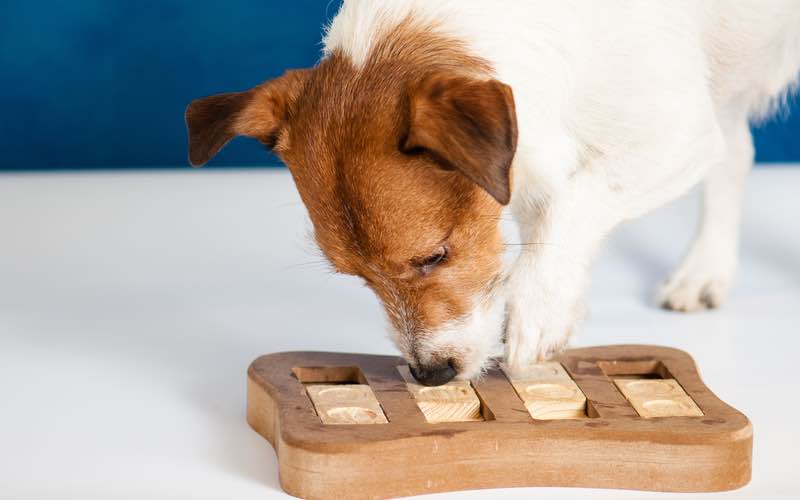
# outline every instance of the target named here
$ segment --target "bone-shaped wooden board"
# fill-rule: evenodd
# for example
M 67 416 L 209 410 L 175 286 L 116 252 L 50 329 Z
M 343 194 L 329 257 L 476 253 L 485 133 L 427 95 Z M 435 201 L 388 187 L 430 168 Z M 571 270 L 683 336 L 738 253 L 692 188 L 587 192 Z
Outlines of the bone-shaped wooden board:
M 521 376 L 511 376 L 496 368 L 474 382 L 453 381 L 450 389 L 423 391 L 409 378 L 401 357 L 317 352 L 293 352 L 264 355 L 253 362 L 248 373 L 248 423 L 276 449 L 281 485 L 289 494 L 305 498 L 383 498 L 468 489 L 525 486 L 566 486 L 684 492 L 719 491 L 741 487 L 751 479 L 752 429 L 748 418 L 716 397 L 703 383 L 689 354 L 667 347 L 627 345 L 573 349 Z M 438 421 L 451 418 L 463 421 Z

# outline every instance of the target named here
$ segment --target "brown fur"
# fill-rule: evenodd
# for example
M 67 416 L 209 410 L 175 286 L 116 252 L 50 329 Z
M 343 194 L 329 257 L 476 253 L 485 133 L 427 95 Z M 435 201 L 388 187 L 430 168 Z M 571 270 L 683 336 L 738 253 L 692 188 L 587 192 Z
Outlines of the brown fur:
M 469 312 L 474 298 L 497 280 L 502 246 L 497 220 L 510 194 L 510 166 L 516 144 L 516 123 L 510 89 L 490 78 L 488 65 L 465 54 L 457 43 L 404 24 L 376 46 L 366 65 L 357 69 L 340 53 L 331 54 L 312 70 L 290 73 L 242 94 L 228 94 L 195 101 L 186 113 L 190 132 L 190 157 L 193 164 L 204 163 L 235 134 L 252 136 L 273 147 L 289 167 L 311 219 L 318 244 L 338 271 L 361 276 L 381 299 L 396 330 L 413 349 L 414 340 Z M 448 257 L 433 269 L 422 265 L 427 257 L 445 247 Z
M 410 130 L 403 145 L 404 150 L 410 152 L 420 149 L 427 151 L 446 169 L 457 169 L 503 204 L 508 204 L 511 196 L 510 181 L 510 169 L 516 148 L 517 130 L 512 92 L 509 87 L 495 80 L 482 81 L 463 77 L 436 74 L 421 82 L 411 92 Z

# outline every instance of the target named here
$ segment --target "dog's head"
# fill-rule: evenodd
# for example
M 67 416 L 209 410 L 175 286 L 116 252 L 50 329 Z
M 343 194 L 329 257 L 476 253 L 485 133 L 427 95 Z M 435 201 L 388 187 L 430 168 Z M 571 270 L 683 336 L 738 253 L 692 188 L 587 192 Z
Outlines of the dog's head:
M 313 224 L 316 242 L 338 272 L 360 276 L 382 301 L 394 331 L 393 337 L 419 382 L 432 385 L 443 384 L 457 374 L 468 378 L 478 373 L 495 347 L 500 344 L 503 306 L 498 296 L 503 245 L 497 219 L 511 195 L 510 170 L 517 139 L 515 111 L 510 88 L 496 80 L 458 75 L 448 70 L 424 72 L 398 71 L 391 67 L 358 70 L 334 54 L 312 69 L 289 72 L 246 92 L 217 95 L 194 101 L 187 110 L 191 164 L 204 164 L 237 134 L 256 138 L 281 157 L 289 167 Z

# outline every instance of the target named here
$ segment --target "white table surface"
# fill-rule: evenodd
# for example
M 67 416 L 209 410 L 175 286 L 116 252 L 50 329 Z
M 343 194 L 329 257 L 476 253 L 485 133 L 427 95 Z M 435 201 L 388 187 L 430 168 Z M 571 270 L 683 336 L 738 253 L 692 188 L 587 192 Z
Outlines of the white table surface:
M 379 303 L 356 279 L 330 274 L 308 238 L 308 220 L 287 172 L 278 170 L 201 171 L 186 170 L 121 173 L 0 174 L 0 497 L 11 499 L 223 498 L 258 499 L 287 496 L 279 489 L 274 452 L 245 422 L 245 371 L 250 361 L 262 353 L 298 349 L 393 353 Z M 619 230 L 597 264 L 592 292 L 592 314 L 575 344 L 653 343 L 680 347 L 695 356 L 707 385 L 724 400 L 748 414 L 755 430 L 753 483 L 741 490 L 717 496 L 728 498 L 797 498 L 800 476 L 796 470 L 800 376 L 800 169 L 760 168 L 750 179 L 746 200 L 742 271 L 731 299 L 722 311 L 685 316 L 656 309 L 652 290 L 679 259 L 695 227 L 696 196 L 679 201 Z M 595 490 L 529 488 L 436 495 L 451 498 L 654 498 L 690 496 Z

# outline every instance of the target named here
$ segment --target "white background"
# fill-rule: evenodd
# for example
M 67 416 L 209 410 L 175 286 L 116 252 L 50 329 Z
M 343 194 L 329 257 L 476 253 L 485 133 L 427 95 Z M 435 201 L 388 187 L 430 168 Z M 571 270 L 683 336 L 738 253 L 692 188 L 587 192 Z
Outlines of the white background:
M 12 499 L 220 498 L 261 499 L 286 496 L 279 489 L 274 452 L 245 422 L 245 372 L 250 361 L 262 353 L 299 349 L 394 353 L 378 302 L 356 279 L 332 275 L 309 240 L 306 215 L 286 171 L 187 171 L 0 175 L 0 497 Z M 800 435 L 796 421 L 800 408 L 798 362 L 800 311 L 800 170 L 769 168 L 754 173 L 747 192 L 742 271 L 731 299 L 722 311 L 687 316 L 658 310 L 652 300 L 654 288 L 680 258 L 696 226 L 696 197 L 690 197 L 619 230 L 597 263 L 591 301 L 592 313 L 575 344 L 652 343 L 680 347 L 695 356 L 705 381 L 716 394 L 751 417 L 755 432 L 753 482 L 744 489 L 719 496 L 742 498 L 796 498 L 800 477 L 795 466 Z M 530 488 L 502 491 L 507 498 L 668 498 L 673 496 L 617 491 Z M 455 498 L 496 497 L 501 491 L 438 495 Z

